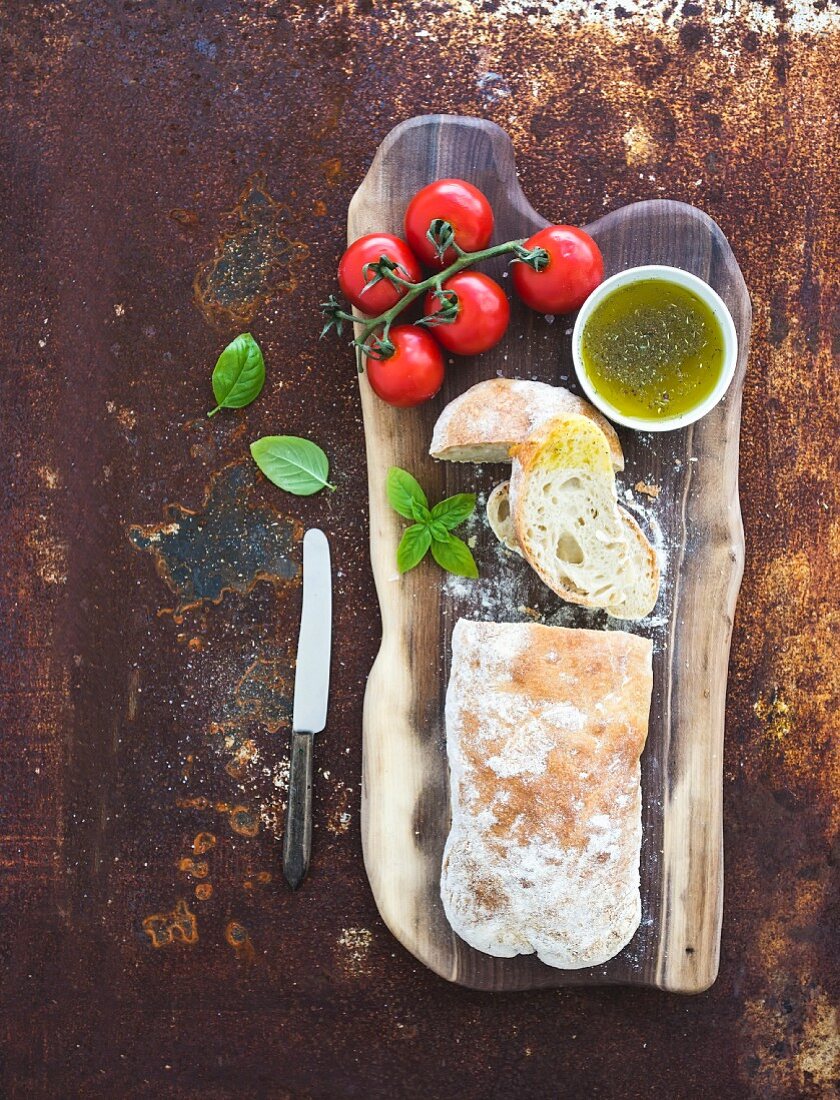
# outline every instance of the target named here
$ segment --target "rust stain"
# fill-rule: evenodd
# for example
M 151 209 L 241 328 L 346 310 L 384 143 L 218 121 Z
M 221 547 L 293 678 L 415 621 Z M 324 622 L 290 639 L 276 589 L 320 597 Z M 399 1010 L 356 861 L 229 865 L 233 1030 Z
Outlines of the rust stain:
M 217 840 L 214 834 L 207 832 L 198 832 L 194 838 L 192 844 L 192 849 L 195 855 L 204 855 L 216 846 Z
M 173 208 L 169 213 L 169 217 L 181 225 L 186 227 L 198 225 L 200 221 L 199 215 L 196 211 L 183 208 Z
M 279 292 L 292 292 L 297 286 L 297 269 L 310 254 L 307 245 L 288 236 L 293 222 L 291 208 L 274 200 L 267 191 L 264 175 L 258 174 L 248 180 L 232 213 L 238 223 L 236 228 L 221 235 L 212 258 L 200 266 L 195 276 L 193 287 L 195 302 L 208 322 L 221 325 L 249 325 L 264 302 Z
M 203 901 L 209 900 L 213 894 L 213 885 L 210 883 L 200 883 L 196 885 L 194 893 L 197 899 Z
M 195 860 L 189 857 L 183 857 L 178 862 L 178 868 L 183 872 L 188 873 L 191 877 L 201 879 L 206 878 L 209 873 L 209 866 L 206 860 Z
M 228 813 L 229 823 L 233 831 L 238 834 L 243 836 L 250 837 L 256 836 L 259 831 L 260 823 L 259 817 L 249 810 L 244 806 L 237 805 L 231 808 Z
M 225 770 L 233 779 L 243 779 L 247 773 L 248 767 L 258 759 L 258 752 L 256 744 L 252 739 L 246 738 L 235 750 L 233 758 L 225 765 Z
M 247 930 L 239 921 L 231 920 L 225 927 L 225 937 L 227 942 L 241 958 L 247 961 L 253 961 L 255 954 L 254 947 L 250 935 Z
M 179 899 L 173 911 L 153 914 L 145 918 L 142 923 L 144 931 L 148 934 L 153 947 L 159 948 L 176 943 L 195 944 L 198 940 L 198 929 L 195 915 L 189 910 L 186 900 Z
M 801 880 L 792 887 L 783 882 L 779 896 L 783 911 L 764 920 L 755 944 L 764 976 L 761 992 L 747 998 L 739 1028 L 744 1041 L 741 1056 L 741 1070 L 754 1095 L 786 1095 L 824 1097 L 835 1095 L 840 1073 L 840 1035 L 837 1006 L 826 985 L 832 982 L 832 974 L 820 972 L 818 942 L 812 933 L 828 903 L 832 887 L 826 879 Z
M 298 579 L 300 568 L 291 551 L 303 534 L 300 523 L 262 504 L 253 504 L 250 499 L 256 483 L 255 470 L 251 463 L 237 462 L 225 468 L 211 479 L 201 510 L 192 510 L 180 504 L 169 504 L 164 507 L 165 520 L 159 524 L 130 526 L 128 536 L 134 548 L 152 553 L 158 573 L 179 600 L 174 615 L 180 616 L 203 603 L 220 604 L 228 592 L 247 594 L 260 580 L 279 585 Z
M 272 876 L 270 872 L 262 871 L 243 880 L 243 889 L 247 891 L 253 891 L 255 885 L 263 886 L 269 884 L 272 880 Z
M 208 798 L 204 796 L 196 796 L 187 798 L 180 797 L 175 799 L 175 804 L 180 808 L 190 809 L 207 810 L 211 808 L 212 804 Z
M 776 741 L 782 741 L 791 731 L 791 720 L 790 707 L 780 695 L 778 688 L 774 686 L 769 698 L 762 693 L 756 701 L 753 708 L 756 715 L 764 724 L 769 738 Z
M 211 733 L 223 733 L 230 730 L 240 730 L 245 722 L 259 722 L 270 733 L 276 733 L 287 726 L 290 721 L 293 674 L 290 658 L 286 655 L 274 657 L 261 656 L 251 663 L 236 684 L 231 698 L 219 719 L 211 723 Z M 237 748 L 236 764 L 244 767 L 257 756 L 253 742 L 243 741 Z
M 328 186 L 336 186 L 341 178 L 342 172 L 342 160 L 338 157 L 331 157 L 323 161 L 322 166 Z

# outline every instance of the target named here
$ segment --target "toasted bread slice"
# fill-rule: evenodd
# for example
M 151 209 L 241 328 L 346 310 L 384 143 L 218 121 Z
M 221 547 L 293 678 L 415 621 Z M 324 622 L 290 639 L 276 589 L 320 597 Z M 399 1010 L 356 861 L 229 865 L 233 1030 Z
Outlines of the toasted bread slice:
M 510 462 L 509 454 L 511 446 L 524 442 L 539 423 L 560 413 L 569 412 L 585 416 L 600 428 L 607 441 L 613 467 L 618 471 L 624 469 L 624 457 L 616 431 L 606 418 L 585 400 L 565 389 L 534 381 L 503 378 L 494 378 L 476 384 L 447 405 L 440 415 L 434 429 L 430 452 L 434 458 L 451 461 L 485 463 Z
M 622 601 L 619 605 L 605 607 L 606 612 L 614 617 L 629 619 L 641 618 L 648 614 L 651 591 L 658 591 L 658 577 L 654 578 L 651 574 L 650 544 L 633 516 L 619 505 L 619 511 L 625 529 L 624 534 L 638 563 L 640 575 L 648 577 L 647 583 L 640 583 L 635 590 L 633 598 Z M 494 534 L 509 550 L 524 556 L 517 540 L 515 527 L 510 507 L 509 490 L 510 483 L 506 481 L 496 486 L 489 496 L 486 507 L 488 522 Z
M 659 571 L 656 554 L 633 519 L 619 510 L 609 447 L 602 431 L 587 416 L 565 413 L 541 424 L 527 440 L 513 448 L 510 505 L 516 537 L 524 557 L 548 586 L 567 601 L 591 608 L 603 608 L 611 615 L 625 619 L 644 618 L 654 607 L 659 591 Z

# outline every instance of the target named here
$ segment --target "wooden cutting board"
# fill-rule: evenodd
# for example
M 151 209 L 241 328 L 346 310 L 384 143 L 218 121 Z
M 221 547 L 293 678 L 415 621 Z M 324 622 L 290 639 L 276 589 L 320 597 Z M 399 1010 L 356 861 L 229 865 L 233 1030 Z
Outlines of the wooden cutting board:
M 483 356 L 453 361 L 440 395 L 415 410 L 394 409 L 379 401 L 360 375 L 369 479 L 371 560 L 382 616 L 383 641 L 369 678 L 364 703 L 362 820 L 365 865 L 380 913 L 393 934 L 421 961 L 447 979 L 481 990 L 509 990 L 573 984 L 631 983 L 690 993 L 707 989 L 717 974 L 723 895 L 722 814 L 722 758 L 728 657 L 736 598 L 743 569 L 743 536 L 738 497 L 738 454 L 741 399 L 752 309 L 741 271 L 721 230 L 706 214 L 686 204 L 657 200 L 632 204 L 586 227 L 602 248 L 607 276 L 630 266 L 657 262 L 685 268 L 708 281 L 725 300 L 734 318 L 740 344 L 737 372 L 725 401 L 695 425 L 675 432 L 642 434 L 619 428 L 627 463 L 618 492 L 665 555 L 660 599 L 652 616 L 638 624 L 618 624 L 604 614 L 566 605 L 540 582 L 521 559 L 499 548 L 480 507 L 490 488 L 507 476 L 508 467 L 434 462 L 427 454 L 434 422 L 444 405 L 477 381 L 498 375 L 536 379 L 578 390 L 571 362 L 569 319 L 537 315 L 514 300 L 510 328 L 503 342 Z M 472 949 L 450 930 L 439 897 L 440 860 L 450 823 L 444 713 L 452 626 L 461 616 L 499 621 L 533 621 L 605 629 L 620 625 L 654 640 L 654 686 L 648 743 L 642 758 L 643 832 L 641 871 L 642 923 L 632 942 L 617 956 L 599 967 L 569 971 L 549 968 L 532 955 L 500 960 Z M 465 177 L 489 197 L 496 215 L 495 241 L 527 236 L 548 223 L 530 207 L 518 184 L 511 141 L 500 128 L 481 119 L 426 115 L 398 125 L 384 140 L 349 208 L 348 241 L 377 229 L 400 234 L 405 207 L 414 192 L 437 177 Z M 475 582 L 447 578 L 431 561 L 398 578 L 394 555 L 405 523 L 387 505 L 384 480 L 391 464 L 406 468 L 418 478 L 432 501 L 463 490 L 483 494 L 470 530 L 481 577 Z M 504 258 L 482 267 L 509 289 Z M 640 481 L 661 487 L 658 499 L 631 490 Z

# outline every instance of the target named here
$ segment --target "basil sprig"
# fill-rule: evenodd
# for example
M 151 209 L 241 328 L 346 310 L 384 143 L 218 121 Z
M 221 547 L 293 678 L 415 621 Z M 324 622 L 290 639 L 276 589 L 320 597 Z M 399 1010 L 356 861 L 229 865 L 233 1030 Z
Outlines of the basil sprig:
M 323 450 L 312 441 L 296 436 L 265 436 L 250 444 L 251 454 L 260 469 L 271 482 L 294 495 L 309 496 L 324 488 L 334 490 L 335 486 L 328 481 L 329 461 Z
M 387 472 L 386 491 L 390 505 L 398 514 L 414 522 L 404 530 L 397 552 L 397 565 L 400 573 L 405 573 L 419 564 L 430 549 L 434 559 L 444 570 L 459 576 L 478 578 L 478 570 L 470 549 L 462 539 L 452 534 L 452 530 L 463 522 L 473 513 L 476 503 L 476 494 L 463 493 L 447 498 L 430 508 L 425 492 L 413 476 L 404 469 L 393 467 Z
M 207 414 L 210 418 L 223 408 L 242 408 L 254 401 L 263 388 L 265 380 L 265 366 L 262 351 L 249 332 L 238 336 L 223 350 L 216 363 L 212 376 L 212 385 L 217 406 Z

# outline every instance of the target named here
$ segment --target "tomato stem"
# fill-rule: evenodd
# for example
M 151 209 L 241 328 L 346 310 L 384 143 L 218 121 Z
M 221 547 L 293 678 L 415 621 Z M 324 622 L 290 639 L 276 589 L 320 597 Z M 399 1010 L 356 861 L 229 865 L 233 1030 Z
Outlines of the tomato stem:
M 528 263 L 536 268 L 536 264 L 543 260 L 544 249 L 525 250 L 524 239 L 517 239 L 471 253 L 463 252 L 454 245 L 458 254 L 456 259 L 446 268 L 417 283 L 409 283 L 397 277 L 396 281 L 407 288 L 406 294 L 390 309 L 375 317 L 351 316 L 340 310 L 333 310 L 332 316 L 342 319 L 352 320 L 361 331 L 361 335 L 354 342 L 364 355 L 371 355 L 367 342 L 378 327 L 384 326 L 382 343 L 386 342 L 388 331 L 395 320 L 411 303 L 431 289 L 441 290 L 443 282 L 460 271 L 497 256 L 515 253 L 515 261 Z M 373 357 L 388 358 L 380 354 Z

